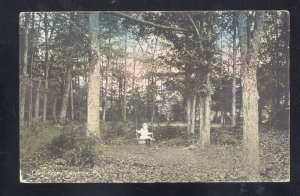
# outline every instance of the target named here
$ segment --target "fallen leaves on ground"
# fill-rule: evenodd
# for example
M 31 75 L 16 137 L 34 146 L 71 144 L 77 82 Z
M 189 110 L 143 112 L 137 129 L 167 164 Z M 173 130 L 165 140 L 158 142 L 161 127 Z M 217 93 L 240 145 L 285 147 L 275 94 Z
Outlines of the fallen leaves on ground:
M 110 183 L 133 182 L 195 182 L 244 181 L 246 180 L 242 173 L 241 155 L 242 149 L 242 145 L 212 145 L 205 149 L 195 148 L 191 150 L 180 146 L 167 146 L 155 144 L 151 147 L 135 144 L 128 145 L 106 146 L 107 150 L 103 154 L 99 155 L 93 168 L 75 167 L 68 167 L 63 164 L 61 160 L 55 160 L 23 172 L 22 176 L 25 182 L 39 182 L 43 183 L 60 182 L 99 182 Z M 260 143 L 261 176 L 263 181 L 289 181 L 289 138 L 288 133 L 271 130 L 260 133 L 261 142 Z

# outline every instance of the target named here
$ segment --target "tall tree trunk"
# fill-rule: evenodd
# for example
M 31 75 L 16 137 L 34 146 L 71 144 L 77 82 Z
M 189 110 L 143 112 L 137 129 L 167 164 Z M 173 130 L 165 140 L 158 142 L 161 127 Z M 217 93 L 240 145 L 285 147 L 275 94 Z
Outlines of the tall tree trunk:
M 236 44 L 237 34 L 236 36 L 237 18 L 235 12 L 233 15 L 233 74 L 232 91 L 232 99 L 231 116 L 231 126 L 234 127 L 236 126 L 236 60 L 237 48 Z
M 57 98 L 55 94 L 53 98 L 53 99 L 52 114 L 54 122 L 57 122 L 56 112 L 57 104 Z
M 31 124 L 32 118 L 33 97 L 33 78 L 32 73 L 33 75 L 34 55 L 34 51 L 36 47 L 36 43 L 34 33 L 34 21 L 35 15 L 36 14 L 32 13 L 31 24 L 31 33 L 30 31 L 31 36 L 30 51 L 29 49 L 30 53 L 29 63 L 30 65 L 30 79 L 29 86 L 30 84 L 29 97 L 29 110 L 28 117 L 29 125 Z
M 201 126 L 201 130 L 199 139 L 198 144 L 201 148 L 204 148 L 210 145 L 210 112 L 211 96 L 212 95 L 208 94 L 204 96 L 203 95 L 203 100 L 201 104 L 202 106 L 203 104 L 203 125 Z M 207 74 L 207 81 L 206 83 L 209 89 L 211 88 L 210 75 L 211 74 Z
M 152 78 L 152 83 L 151 98 L 151 124 L 152 126 L 154 122 L 155 110 L 155 99 L 156 89 L 155 91 L 156 87 L 156 79 L 153 75 Z
M 223 107 L 225 100 L 225 96 L 223 96 L 223 88 L 221 83 L 220 89 L 221 93 L 220 91 L 220 96 L 222 99 L 222 101 L 220 101 L 220 114 L 221 112 L 220 120 L 221 126 L 224 127 L 224 105 Z
M 195 119 L 196 105 L 196 95 L 194 95 L 193 98 L 192 108 L 191 123 L 191 132 L 194 136 L 195 132 Z
M 110 97 L 111 101 L 110 99 L 111 107 L 113 107 L 113 98 L 114 94 L 113 87 L 113 81 L 114 83 L 113 78 L 114 80 L 113 73 L 110 80 L 110 85 L 111 99 Z M 111 66 L 111 70 L 114 70 L 114 65 L 112 62 Z
M 47 109 L 48 91 L 48 85 L 49 69 L 49 65 L 48 58 L 49 54 L 48 45 L 48 20 L 47 13 L 45 13 L 44 16 L 44 23 L 45 41 L 45 59 L 44 57 L 45 65 L 45 87 L 44 99 L 43 106 L 43 121 L 46 121 L 47 115 Z
M 69 98 L 70 93 L 71 81 L 71 66 L 68 66 L 67 71 L 67 78 L 65 84 L 64 91 L 62 99 L 60 114 L 59 121 L 61 124 L 65 124 L 66 122 L 67 111 Z
M 204 148 L 209 145 L 210 145 L 210 108 L 211 96 L 210 92 L 208 94 L 204 96 L 204 114 L 203 125 L 201 128 L 200 136 L 197 144 L 202 148 Z M 199 44 L 199 52 L 202 53 L 204 52 L 204 48 L 202 42 L 201 30 L 202 30 L 203 23 L 201 21 L 199 28 L 197 25 L 191 17 L 192 16 L 188 15 L 190 21 L 194 28 L 196 33 L 195 36 L 197 35 L 198 36 Z M 211 36 L 211 32 L 213 31 L 212 24 L 212 17 L 210 13 L 209 15 L 209 19 L 208 26 L 210 27 L 207 35 L 209 43 L 213 46 L 213 42 Z M 207 73 L 206 78 L 206 82 L 207 88 L 210 90 L 211 88 L 210 75 L 211 74 Z M 212 60 L 208 58 L 209 62 Z
M 19 115 L 20 119 L 20 123 L 23 124 L 24 123 L 25 109 L 26 88 L 27 87 L 28 79 L 27 66 L 28 68 L 28 32 L 29 14 L 27 13 L 23 13 L 25 14 L 24 29 L 21 29 L 21 43 L 23 43 L 23 47 L 20 48 L 20 73 L 20 98 L 20 113 Z
M 131 94 L 134 104 L 134 108 L 135 124 L 135 128 L 137 131 L 137 120 L 138 122 L 137 115 L 137 107 L 135 95 L 135 80 L 136 64 L 136 60 L 134 56 L 133 62 L 134 60 L 133 65 L 133 70 L 132 85 L 132 96 Z
M 109 37 L 108 45 L 109 49 L 109 53 L 107 57 L 107 64 L 105 72 L 105 94 L 103 96 L 104 103 L 102 116 L 102 120 L 105 121 L 106 117 L 107 102 L 108 83 L 108 79 L 109 73 L 108 75 L 110 63 L 110 57 L 111 53 L 110 50 L 111 46 L 110 42 L 111 44 L 111 40 Z M 110 28 L 109 31 L 110 33 Z
M 126 122 L 127 116 L 127 95 L 126 91 L 127 85 L 127 63 L 126 58 L 127 60 L 127 53 L 126 55 L 127 49 L 127 31 L 124 33 L 126 34 L 125 37 L 125 52 L 124 67 L 124 90 L 123 105 L 123 122 Z
M 40 101 L 40 91 L 41 83 L 41 79 L 38 79 L 38 85 L 36 91 L 35 106 L 35 119 L 38 120 L 39 118 L 39 109 L 40 105 L 39 107 L 40 103 L 39 105 Z
M 263 12 L 256 12 L 256 27 L 253 33 L 253 38 L 252 45 L 246 45 L 250 35 L 247 36 L 247 17 L 246 12 L 241 12 L 238 17 L 239 33 L 241 44 L 241 52 L 242 78 L 242 82 L 243 120 L 243 156 L 242 156 L 244 167 L 245 172 L 248 177 L 249 181 L 260 181 L 259 170 L 259 143 L 258 120 L 258 100 L 259 98 L 257 86 L 257 77 L 256 75 L 258 62 L 257 61 L 260 42 L 263 32 L 263 24 L 264 16 Z
M 199 136 L 201 136 L 203 128 L 202 129 L 204 122 L 204 98 L 203 96 L 199 96 Z
M 91 65 L 92 69 L 89 74 L 88 83 L 88 89 L 87 120 L 87 136 L 95 138 L 100 139 L 100 85 L 101 87 L 100 80 L 100 66 L 101 64 L 99 42 L 98 38 L 99 24 L 99 14 L 93 13 L 89 15 L 89 24 L 91 51 L 94 50 L 97 55 L 97 59 L 92 58 L 90 61 L 91 61 Z
M 190 134 L 191 124 L 191 101 L 190 97 L 187 97 L 187 101 L 186 99 L 187 103 L 186 107 L 187 117 L 187 133 Z
M 72 76 L 70 79 L 70 99 L 71 113 L 71 119 L 73 122 L 74 118 L 74 104 L 73 89 L 73 85 Z

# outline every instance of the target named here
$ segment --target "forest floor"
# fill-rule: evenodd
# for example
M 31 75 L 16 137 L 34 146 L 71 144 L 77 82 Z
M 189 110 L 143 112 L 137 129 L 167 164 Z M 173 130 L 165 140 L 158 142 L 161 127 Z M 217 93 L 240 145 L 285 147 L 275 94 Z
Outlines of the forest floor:
M 61 164 L 56 164 L 58 161 L 48 162 L 44 163 L 28 170 L 22 170 L 23 182 L 39 182 L 43 183 L 58 182 L 111 182 L 115 183 L 128 182 L 195 182 L 215 182 L 226 181 L 241 182 L 247 179 L 242 171 L 241 158 L 242 147 L 241 144 L 231 145 L 223 145 L 213 144 L 204 150 L 197 148 L 192 150 L 188 149 L 184 146 L 171 144 L 166 142 L 156 142 L 150 148 L 144 145 L 134 144 L 107 145 L 103 147 L 103 153 L 97 155 L 94 167 L 72 167 Z M 285 131 L 269 130 L 265 129 L 260 131 L 260 167 L 261 181 L 289 181 L 289 134 Z M 217 134 L 215 132 L 212 137 Z

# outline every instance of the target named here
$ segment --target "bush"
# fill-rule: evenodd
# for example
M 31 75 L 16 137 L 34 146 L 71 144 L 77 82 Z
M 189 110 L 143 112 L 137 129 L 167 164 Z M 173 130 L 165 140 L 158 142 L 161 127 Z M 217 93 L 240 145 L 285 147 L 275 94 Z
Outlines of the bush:
M 237 131 L 233 128 L 226 128 L 222 127 L 224 128 L 213 129 L 212 132 L 212 139 L 213 143 L 217 144 L 218 145 L 236 145 L 241 143 L 242 141 L 242 136 L 241 132 Z
M 136 142 L 136 136 L 135 127 L 132 123 L 114 122 L 103 122 L 101 125 L 101 138 L 105 143 L 106 144 L 114 144 L 118 145 L 123 143 L 127 144 Z
M 164 140 L 173 139 L 179 137 L 186 137 L 186 128 L 184 127 L 176 126 L 164 125 L 166 126 L 149 127 L 152 129 L 150 130 L 154 132 L 154 137 L 158 140 Z
M 87 166 L 94 167 L 94 161 L 96 156 L 95 147 L 96 141 L 92 138 L 87 138 L 85 134 L 85 130 L 83 126 L 76 127 L 78 128 L 70 127 L 64 127 L 58 136 L 52 139 L 52 141 L 48 144 L 47 149 L 48 153 L 55 159 L 64 159 L 66 164 L 70 166 Z

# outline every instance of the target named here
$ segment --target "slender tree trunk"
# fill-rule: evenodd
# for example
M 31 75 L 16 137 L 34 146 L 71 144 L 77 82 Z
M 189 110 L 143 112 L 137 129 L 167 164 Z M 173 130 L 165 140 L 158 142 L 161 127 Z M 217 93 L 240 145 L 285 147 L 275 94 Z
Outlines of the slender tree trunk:
M 33 12 L 32 14 L 31 23 L 31 35 L 30 52 L 30 56 L 29 60 L 30 68 L 30 79 L 29 86 L 30 84 L 29 97 L 29 113 L 28 118 L 29 124 L 30 126 L 32 120 L 32 116 L 33 110 L 32 112 L 33 98 L 33 78 L 32 73 L 33 75 L 34 55 L 34 51 L 36 47 L 36 45 L 34 33 L 34 20 L 35 16 Z
M 71 119 L 73 122 L 74 118 L 74 104 L 73 89 L 73 82 L 71 78 L 70 79 L 70 99 L 71 113 Z
M 201 136 L 203 128 L 204 120 L 204 98 L 203 96 L 199 96 L 199 136 Z
M 46 121 L 47 113 L 47 109 L 48 93 L 48 68 L 47 68 L 45 76 L 45 87 L 44 85 L 45 89 L 44 95 L 43 110 L 43 121 Z
M 53 98 L 53 99 L 52 114 L 54 122 L 57 122 L 56 112 L 57 104 L 57 98 L 55 94 Z
M 155 110 L 155 102 L 156 86 L 156 78 L 152 76 L 152 83 L 151 98 L 151 124 L 152 126 L 154 122 Z
M 237 37 L 236 33 L 237 23 L 237 17 L 235 12 L 233 15 L 233 74 L 232 91 L 232 99 L 231 116 L 231 126 L 234 127 L 236 126 L 236 60 L 237 50 L 236 41 Z
M 21 54 L 20 63 L 20 82 L 21 80 L 20 89 L 20 113 L 19 115 L 20 119 L 20 123 L 23 124 L 24 123 L 25 109 L 26 88 L 27 87 L 28 79 L 27 66 L 28 68 L 28 28 L 29 18 L 29 14 L 25 13 L 25 19 L 24 24 L 25 28 L 23 29 L 21 29 L 21 40 L 23 44 L 23 46 L 20 50 Z
M 110 86 L 111 98 L 110 103 L 111 101 L 111 107 L 113 107 L 113 98 L 114 94 L 113 89 L 113 84 L 114 80 L 113 82 L 114 77 L 113 79 L 113 73 L 110 80 Z M 111 67 L 112 65 L 111 70 L 115 69 L 114 68 L 114 65 L 112 62 Z
M 149 87 L 150 83 L 149 80 L 151 79 L 147 78 L 147 85 L 146 90 L 147 88 L 146 92 L 147 90 L 146 94 L 147 92 L 146 99 L 146 104 L 145 115 L 148 120 L 149 120 L 149 113 L 148 115 L 149 111 L 149 106 L 150 102 L 149 104 L 150 100 L 149 95 L 150 94 Z
M 87 121 L 87 136 L 95 138 L 100 139 L 100 85 L 101 87 L 100 80 L 100 66 L 101 64 L 99 42 L 98 36 L 99 26 L 99 14 L 94 13 L 89 15 L 89 24 L 91 43 L 90 41 L 91 47 L 91 53 L 93 49 L 96 53 L 98 58 L 96 59 L 92 58 L 91 61 L 92 70 L 89 74 L 88 83 L 88 88 Z
M 199 139 L 198 144 L 201 148 L 204 148 L 210 145 L 210 113 L 211 95 L 209 94 L 204 96 L 203 95 L 203 100 L 201 104 L 202 105 L 203 103 L 203 125 L 201 126 L 201 130 Z M 211 87 L 210 78 L 210 74 L 207 74 L 207 85 L 210 90 Z
M 36 91 L 35 106 L 35 119 L 38 120 L 39 118 L 39 109 L 40 105 L 39 107 L 40 103 L 40 91 L 41 83 L 41 79 L 38 79 L 38 85 Z
M 193 98 L 192 108 L 191 123 L 191 132 L 194 136 L 195 132 L 195 119 L 196 105 L 196 95 L 194 95 Z
M 70 93 L 71 81 L 71 69 L 70 65 L 67 69 L 67 79 L 66 79 L 64 91 L 62 99 L 60 114 L 59 121 L 61 124 L 65 124 L 66 122 L 67 112 L 69 97 Z
M 32 120 L 32 109 L 33 101 L 33 97 L 32 92 L 33 94 L 33 89 L 32 74 L 32 64 L 31 62 L 30 75 L 30 79 L 29 86 L 30 84 L 29 95 L 29 108 L 28 119 L 29 125 L 31 124 Z
M 49 65 L 48 58 L 49 54 L 48 45 L 48 20 L 46 12 L 44 15 L 44 23 L 45 41 L 45 84 L 45 90 L 43 106 L 43 121 L 46 121 L 47 115 L 47 109 L 48 91 L 48 85 L 49 69 Z
M 187 97 L 187 103 L 186 107 L 187 117 L 187 133 L 190 134 L 191 124 L 191 101 L 190 97 Z
M 103 97 L 104 101 L 103 111 L 102 116 L 102 120 L 105 121 L 106 117 L 107 102 L 108 82 L 108 75 L 110 63 L 110 52 L 109 50 L 109 55 L 107 57 L 107 64 L 105 72 L 105 93 Z M 110 51 L 110 37 L 109 39 L 109 44 L 108 46 Z
M 105 89 L 104 102 L 103 113 L 102 120 L 105 121 L 106 117 L 107 104 L 108 94 L 108 80 L 110 67 L 111 51 L 111 39 L 109 36 L 108 45 L 109 51 L 107 57 L 107 63 L 105 75 Z M 111 34 L 111 28 L 109 25 L 109 34 Z M 111 105 L 112 107 L 112 103 L 111 101 Z M 112 75 L 111 77 L 113 77 Z M 112 91 L 111 92 L 112 94 Z
M 223 107 L 225 100 L 225 96 L 223 96 L 223 88 L 221 83 L 220 89 L 221 93 L 220 91 L 220 96 L 222 99 L 221 103 L 220 101 L 220 107 L 221 105 L 220 109 L 221 115 L 220 122 L 222 127 L 224 127 L 224 105 Z
M 125 52 L 124 67 L 124 95 L 123 99 L 124 97 L 123 104 L 123 122 L 126 122 L 127 118 L 127 95 L 126 91 L 127 85 L 127 63 L 126 58 L 127 60 L 127 53 L 126 55 L 127 49 L 127 31 L 124 33 L 126 33 L 125 38 Z
M 257 70 L 257 60 L 260 42 L 263 32 L 263 24 L 264 16 L 263 12 L 256 12 L 256 29 L 254 30 L 253 37 L 252 45 L 247 45 L 247 42 L 249 42 L 249 34 L 247 35 L 247 19 L 246 12 L 241 12 L 238 17 L 239 33 L 241 44 L 242 75 L 242 87 L 243 95 L 242 93 L 243 107 L 243 157 L 242 155 L 244 167 L 245 172 L 248 177 L 249 181 L 260 181 L 259 168 L 259 142 L 258 119 L 258 100 L 259 98 L 257 86 L 257 78 L 256 74 Z

